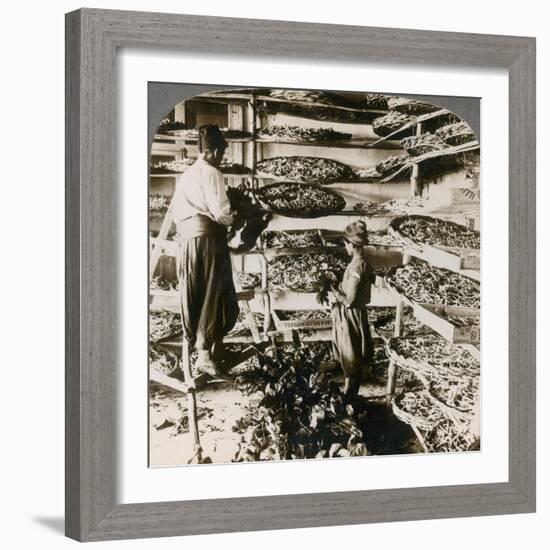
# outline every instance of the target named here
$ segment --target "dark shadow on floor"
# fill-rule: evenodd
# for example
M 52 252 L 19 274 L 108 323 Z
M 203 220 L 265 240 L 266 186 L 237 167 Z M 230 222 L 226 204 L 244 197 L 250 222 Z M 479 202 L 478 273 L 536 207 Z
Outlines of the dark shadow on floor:
M 52 531 L 62 535 L 65 533 L 65 521 L 63 517 L 34 517 L 33 519 L 35 522 L 48 528 Z
M 423 451 L 412 429 L 393 415 L 391 408 L 387 407 L 383 401 L 371 401 L 360 399 L 356 406 L 359 427 L 363 432 L 365 443 L 370 454 L 379 455 L 422 453 Z

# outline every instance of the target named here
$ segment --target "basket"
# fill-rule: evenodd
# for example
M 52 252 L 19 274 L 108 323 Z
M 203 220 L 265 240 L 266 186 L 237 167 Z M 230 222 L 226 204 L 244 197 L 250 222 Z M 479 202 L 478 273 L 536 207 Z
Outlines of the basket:
M 401 145 L 410 156 L 417 156 L 447 148 L 449 146 L 441 139 L 434 134 L 428 133 L 424 133 L 422 134 L 408 137 L 401 140 Z
M 257 110 L 263 114 L 273 114 L 281 113 L 315 120 L 336 122 L 354 124 L 370 124 L 378 115 L 375 113 L 359 110 L 347 110 L 328 105 L 287 102 L 280 101 L 276 102 L 267 100 L 262 100 L 257 103 Z
M 300 126 L 288 125 L 271 125 L 259 130 L 258 137 L 261 139 L 277 142 L 294 142 L 299 143 L 304 142 L 311 143 L 350 140 L 353 134 L 336 131 L 331 128 L 304 128 Z
M 407 296 L 396 286 L 392 282 L 387 279 L 387 276 L 392 274 L 399 266 L 394 266 L 388 270 L 383 279 L 383 283 L 386 288 L 400 299 L 407 305 L 414 308 L 416 304 L 416 302 Z
M 445 305 L 461 307 L 464 309 L 470 309 L 473 311 L 478 311 L 478 307 L 474 305 L 465 305 L 462 303 L 449 303 L 435 302 L 423 300 L 419 300 L 406 294 L 405 291 L 393 283 L 390 279 L 394 274 L 397 269 L 405 268 L 407 266 L 393 266 L 387 270 L 384 276 L 384 282 L 387 288 L 395 294 L 407 304 L 414 308 L 414 307 L 425 304 L 438 305 Z M 468 281 L 468 283 L 479 288 L 479 281 L 466 276 L 449 269 L 433 266 L 434 269 L 448 272 L 453 277 L 460 277 Z M 417 262 L 421 264 L 426 264 L 432 267 L 430 262 Z
M 354 171 L 347 165 L 338 161 L 321 157 L 297 156 L 278 156 L 259 161 L 256 166 L 256 175 L 260 178 L 284 180 L 288 182 L 303 183 L 312 183 L 325 184 L 344 179 L 350 179 L 355 177 Z M 313 173 L 316 172 L 323 174 L 316 177 Z
M 372 93 L 367 93 L 365 97 L 365 106 L 367 109 L 382 110 L 388 110 L 388 97 L 384 95 L 380 94 Z
M 462 409 L 448 404 L 434 395 L 433 391 L 434 379 L 436 381 L 442 370 L 426 362 L 416 360 L 410 357 L 406 357 L 402 355 L 394 349 L 393 344 L 397 339 L 391 338 L 385 341 L 385 348 L 388 358 L 392 361 L 399 367 L 408 372 L 421 382 L 430 398 L 448 418 L 452 420 L 457 426 L 462 427 L 470 423 L 473 416 L 473 411 Z M 469 374 L 466 371 L 463 376 L 469 378 Z
M 435 105 L 409 98 L 401 97 L 390 97 L 387 101 L 389 109 L 402 113 L 415 116 L 434 112 L 441 109 L 441 108 Z
M 404 126 L 412 122 L 414 118 L 408 115 L 392 111 L 384 116 L 376 118 L 372 123 L 372 127 L 375 134 L 382 137 L 385 137 L 399 130 Z M 413 134 L 414 130 L 411 126 L 394 135 L 395 139 L 402 138 Z
M 327 244 L 324 239 L 320 229 L 294 229 L 296 230 L 272 231 L 264 231 L 261 235 L 260 239 L 262 248 L 266 254 L 273 255 L 314 252 L 326 248 Z M 267 236 L 271 234 L 278 234 L 283 233 L 291 237 L 297 235 L 308 233 L 312 235 L 314 242 L 308 246 L 269 246 L 270 242 L 267 242 Z
M 430 394 L 425 390 L 423 389 L 416 392 L 405 392 L 392 400 L 392 412 L 398 419 L 407 424 L 414 426 L 418 429 L 428 432 L 435 428 L 445 417 L 441 411 L 431 398 Z M 407 393 L 417 393 L 421 395 L 421 398 L 428 402 L 436 409 L 439 414 L 436 414 L 437 420 L 431 420 L 425 417 L 407 411 L 399 405 L 403 397 Z
M 321 272 L 332 271 L 339 279 L 347 266 L 347 258 L 341 251 L 327 251 L 326 253 L 306 254 L 287 256 L 276 256 L 267 262 L 268 276 L 268 286 L 269 290 L 293 291 L 303 293 L 317 293 L 320 289 Z
M 380 162 L 376 165 L 376 172 L 382 177 L 390 175 L 402 168 L 409 168 L 412 166 L 411 157 L 406 154 L 400 154 L 398 155 L 393 155 L 384 160 Z
M 467 123 L 463 122 L 458 122 L 444 126 L 435 131 L 435 136 L 437 137 L 450 146 L 456 146 L 471 142 L 478 141 L 473 131 Z
M 437 219 L 439 223 L 447 224 L 458 231 L 473 231 L 454 222 L 421 215 L 408 215 L 395 218 L 390 222 L 387 230 L 388 234 L 408 248 L 417 251 L 426 255 L 428 260 L 432 256 L 434 262 L 436 261 L 443 267 L 451 269 L 479 269 L 480 265 L 480 252 L 479 248 L 470 248 L 418 242 L 403 234 L 400 230 L 401 225 L 406 221 L 415 219 L 419 220 L 432 221 Z M 453 257 L 445 259 L 445 253 Z
M 344 97 L 332 92 L 310 90 L 288 89 L 280 89 L 276 88 L 272 89 L 263 90 L 262 94 L 267 95 L 271 98 L 290 102 L 307 103 L 319 103 L 332 106 L 350 107 L 350 104 Z
M 332 215 L 342 210 L 346 205 L 346 201 L 339 193 L 316 184 L 303 184 L 290 182 L 277 182 L 264 186 L 255 192 L 257 197 L 264 206 L 274 213 L 287 217 L 294 218 L 317 218 Z M 267 192 L 278 187 L 284 190 L 285 186 L 289 193 L 296 192 L 296 193 L 307 190 L 312 193 L 312 197 L 302 206 L 293 205 L 289 200 L 288 207 L 275 204 L 275 200 L 282 200 L 284 199 L 266 197 Z M 332 205 L 322 205 L 323 197 L 331 201 Z

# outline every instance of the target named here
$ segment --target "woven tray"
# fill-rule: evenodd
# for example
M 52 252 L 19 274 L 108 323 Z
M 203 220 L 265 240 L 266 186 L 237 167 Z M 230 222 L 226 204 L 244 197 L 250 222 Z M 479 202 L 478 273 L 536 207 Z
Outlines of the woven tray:
M 321 187 L 314 184 L 308 184 L 281 182 L 275 182 L 262 187 L 256 191 L 256 196 L 264 206 L 274 213 L 287 217 L 296 218 L 316 218 L 330 215 L 340 211 L 345 207 L 346 203 L 345 199 L 338 193 L 325 187 Z M 292 210 L 274 206 L 270 199 L 265 198 L 265 191 L 281 185 L 296 186 L 314 186 L 321 193 L 332 196 L 337 206 L 332 207 L 323 207 L 321 204 L 316 207 L 304 207 L 300 209 Z
M 399 154 L 397 155 L 393 155 L 384 160 L 380 162 L 376 165 L 376 171 L 381 177 L 385 177 L 390 175 L 401 169 L 410 169 L 412 165 L 411 157 L 406 154 Z
M 401 113 L 391 112 L 386 115 L 377 118 L 373 121 L 372 126 L 374 133 L 379 136 L 384 137 L 398 130 L 413 120 L 413 117 Z M 414 128 L 410 127 L 392 136 L 396 139 L 402 138 L 413 134 Z
M 474 415 L 474 411 L 465 411 L 449 405 L 440 399 L 431 392 L 432 384 L 430 378 L 433 378 L 436 373 L 436 369 L 431 365 L 400 354 L 392 347 L 392 343 L 396 338 L 390 338 L 384 342 L 387 357 L 399 367 L 411 374 L 422 383 L 425 391 L 429 394 L 430 398 L 439 408 L 446 417 L 450 419 L 461 429 L 469 425 Z
M 379 115 L 367 111 L 339 109 L 333 106 L 327 105 L 310 105 L 303 102 L 299 103 L 287 102 L 276 102 L 268 100 L 260 100 L 257 104 L 257 110 L 262 113 L 269 114 L 274 114 L 281 113 L 322 121 L 328 121 L 355 124 L 369 124 Z
M 415 136 L 411 136 L 401 140 L 401 145 L 410 156 L 418 156 L 427 153 L 443 149 L 449 146 L 444 141 L 433 134 L 429 133 L 426 133 Z
M 441 245 L 435 245 L 415 241 L 409 237 L 402 234 L 400 230 L 400 226 L 405 220 L 412 219 L 417 219 L 432 220 L 432 217 L 420 215 L 408 215 L 395 218 L 390 222 L 387 230 L 388 234 L 405 247 L 414 250 L 429 253 L 429 249 L 439 250 L 460 258 L 456 265 L 448 265 L 449 268 L 479 269 L 480 265 L 480 250 L 478 249 L 453 247 Z M 451 221 L 445 221 L 445 223 L 462 228 L 461 225 Z
M 478 141 L 472 129 L 464 121 L 446 125 L 440 128 L 435 131 L 435 136 L 451 146 L 461 145 L 469 142 Z
M 402 97 L 391 97 L 387 100 L 389 109 L 411 115 L 421 115 L 440 110 L 441 108 L 435 105 L 410 98 Z
M 425 431 L 429 431 L 435 428 L 435 426 L 447 417 L 444 414 L 433 400 L 428 392 L 424 389 L 413 392 L 405 392 L 392 400 L 392 410 L 395 416 L 402 421 L 419 429 Z M 434 420 L 409 412 L 400 406 L 401 398 L 407 393 L 417 393 L 421 394 L 421 397 L 430 403 L 432 407 L 436 412 L 436 419 Z
M 267 179 L 275 179 L 280 181 L 302 183 L 316 183 L 326 185 L 336 181 L 351 179 L 355 178 L 355 173 L 351 167 L 341 162 L 331 159 L 301 155 L 294 155 L 284 156 L 282 155 L 265 159 L 257 163 L 257 177 Z M 306 173 L 308 165 L 313 170 L 323 166 L 327 173 L 332 171 L 334 175 L 317 178 L 310 174 Z M 291 166 L 295 174 L 287 173 L 276 174 L 275 171 L 281 168 L 285 169 Z M 270 164 L 272 167 L 272 171 L 266 171 Z

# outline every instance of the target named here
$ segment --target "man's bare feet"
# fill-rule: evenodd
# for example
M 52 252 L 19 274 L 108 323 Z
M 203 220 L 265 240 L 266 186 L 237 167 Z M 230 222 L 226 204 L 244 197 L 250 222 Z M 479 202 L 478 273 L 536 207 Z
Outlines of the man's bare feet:
M 199 350 L 197 360 L 195 364 L 196 370 L 199 372 L 204 373 L 216 378 L 221 376 L 216 364 L 213 360 L 210 350 Z

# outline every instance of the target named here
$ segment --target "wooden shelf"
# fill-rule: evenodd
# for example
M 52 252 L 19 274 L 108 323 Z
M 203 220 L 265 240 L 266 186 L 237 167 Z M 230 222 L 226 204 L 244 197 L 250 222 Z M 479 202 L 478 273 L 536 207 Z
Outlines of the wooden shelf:
M 476 317 L 479 321 L 479 310 L 471 308 L 464 308 L 452 306 L 443 306 L 428 304 L 416 304 L 413 308 L 413 313 L 416 319 L 451 343 L 455 344 L 459 343 L 468 344 L 480 343 L 480 326 L 457 327 L 446 318 L 446 313 L 458 317 Z
M 248 93 L 244 93 L 232 92 L 230 91 L 221 95 L 220 93 L 212 92 L 207 92 L 200 95 L 200 99 L 202 102 L 203 98 L 209 102 L 220 103 L 225 103 L 225 101 L 219 101 L 222 100 L 240 100 L 248 102 L 251 101 L 253 94 Z
M 313 182 L 297 182 L 281 177 L 277 177 L 266 173 L 253 171 L 250 175 L 262 180 L 269 180 L 273 182 L 305 184 L 318 184 L 324 187 L 329 187 L 333 185 L 348 184 L 377 185 L 377 184 L 384 185 L 392 184 L 405 185 L 410 185 L 409 179 L 398 179 L 387 182 L 383 182 L 378 178 L 349 178 L 345 179 L 343 178 L 325 183 Z
M 167 172 L 165 173 L 150 173 L 149 176 L 151 178 L 169 178 L 171 177 L 176 178 L 183 173 L 175 172 Z
M 388 110 L 374 109 L 370 109 L 357 107 L 337 105 L 319 102 L 309 102 L 275 97 L 263 95 L 259 95 L 252 93 L 240 93 L 230 91 L 224 94 L 213 92 L 206 93 L 200 96 L 200 99 L 207 99 L 205 100 L 220 102 L 220 100 L 239 100 L 252 102 L 252 100 L 259 101 L 264 101 L 274 103 L 281 103 L 309 107 L 321 107 L 347 111 L 369 113 L 382 115 L 387 114 Z
M 179 136 L 167 134 L 155 134 L 153 144 L 159 141 L 194 142 L 198 142 L 198 136 Z M 244 143 L 248 142 L 253 141 L 253 136 L 244 136 L 242 137 L 225 137 L 226 142 Z M 163 147 L 166 144 L 162 144 Z
M 255 339 L 250 335 L 240 335 L 238 336 L 228 336 L 224 337 L 223 342 L 227 344 L 235 344 L 239 343 L 248 344 L 253 344 Z M 175 347 L 181 347 L 182 343 L 183 335 L 180 335 L 180 338 L 177 340 L 166 340 L 161 343 L 164 345 Z M 266 341 L 265 340 L 261 332 L 262 337 L 262 341 Z
M 281 98 L 272 97 L 272 96 L 255 95 L 255 101 L 263 101 L 267 102 L 288 104 L 306 107 L 316 107 L 353 112 L 366 113 L 378 114 L 382 116 L 388 113 L 388 110 L 370 109 L 348 106 L 336 105 L 320 102 L 311 102 L 292 100 Z
M 151 178 L 169 178 L 171 177 L 176 178 L 186 172 L 168 172 L 164 173 L 150 173 L 149 176 Z M 242 178 L 250 178 L 253 174 L 250 172 L 227 172 L 221 171 L 223 176 L 223 177 Z
M 234 158 L 240 163 L 252 165 L 249 173 L 223 173 L 223 177 L 261 180 L 287 182 L 287 178 L 279 178 L 255 170 L 257 160 L 261 159 L 262 145 L 290 145 L 300 147 L 311 147 L 362 150 L 401 150 L 400 140 L 390 138 L 354 138 L 342 140 L 299 141 L 262 135 L 258 117 L 257 101 L 275 104 L 290 104 L 304 107 L 369 113 L 383 115 L 388 110 L 363 109 L 323 103 L 296 101 L 262 95 L 235 93 L 201 96 L 200 100 L 229 104 L 234 100 L 237 110 L 242 111 L 239 118 L 230 119 L 228 127 L 251 131 L 251 135 L 238 138 L 225 138 L 228 142 L 237 144 L 258 143 L 259 147 L 234 145 L 242 156 Z M 275 309 L 285 309 L 291 304 L 302 309 L 323 309 L 316 301 L 316 294 L 289 290 L 273 290 L 257 288 L 250 292 L 251 298 L 260 297 L 269 303 L 269 315 Z M 180 154 L 186 143 L 193 144 L 197 142 L 197 137 L 156 134 L 152 154 Z M 330 215 L 337 217 L 329 227 L 339 228 L 344 222 L 343 218 L 368 218 L 373 220 L 372 227 L 376 228 L 403 214 L 393 213 L 367 214 L 355 211 L 350 208 Z M 270 257 L 344 250 L 342 246 L 329 247 L 319 247 L 254 250 L 234 255 L 257 255 Z M 151 291 L 151 307 L 165 307 L 179 309 L 179 291 Z M 373 285 L 371 306 L 395 306 L 400 299 L 388 289 Z M 328 188 L 349 185 L 381 185 L 380 178 L 369 177 L 336 180 L 324 185 Z M 398 175 L 389 185 L 409 186 L 416 191 L 413 173 L 408 177 Z M 374 250 L 403 253 L 403 247 L 399 245 L 373 244 L 368 247 Z M 307 227 L 324 225 L 328 216 L 308 220 Z M 151 178 L 177 178 L 181 173 L 151 174 Z M 378 190 L 359 192 L 357 196 L 377 196 Z M 442 113 L 433 113 L 426 116 L 417 117 L 416 122 L 422 122 Z M 441 217 L 451 217 L 456 213 L 451 209 L 447 212 L 441 212 Z M 396 188 L 396 195 L 405 193 L 401 188 Z M 252 336 L 244 337 L 244 342 L 252 342 Z M 349 151 L 348 157 L 356 157 L 357 153 Z M 464 215 L 463 206 L 461 210 L 455 214 Z M 337 121 L 325 121 L 328 126 Z M 247 127 L 242 122 L 246 120 L 250 123 Z M 233 337 L 225 341 L 238 341 Z M 361 165 L 360 161 L 350 163 Z M 416 132 L 422 131 L 418 126 Z
M 433 247 L 429 247 L 429 251 L 425 252 L 410 248 L 404 248 L 404 253 L 424 261 L 435 267 L 446 269 L 474 280 L 480 283 L 480 271 L 475 269 L 465 269 L 458 267 L 459 261 L 459 257 L 445 252 L 446 251 L 438 251 Z
M 351 149 L 361 149 L 368 150 L 367 146 L 378 140 L 374 139 L 362 139 L 360 138 L 348 140 L 339 140 L 299 141 L 265 137 L 263 138 L 256 138 L 254 143 L 265 144 L 276 144 L 301 146 L 320 147 L 325 147 Z M 381 146 L 377 148 L 383 150 L 389 149 L 393 150 L 397 149 L 402 150 L 399 140 L 388 140 L 380 144 Z
M 283 343 L 293 343 L 293 334 L 294 330 L 306 330 L 315 334 L 308 334 L 300 336 L 300 341 L 305 342 L 328 341 L 332 340 L 332 329 L 294 329 L 292 330 L 276 330 L 268 331 L 268 337 L 273 338 L 278 342 Z

